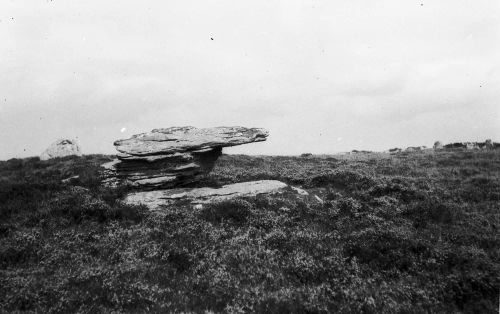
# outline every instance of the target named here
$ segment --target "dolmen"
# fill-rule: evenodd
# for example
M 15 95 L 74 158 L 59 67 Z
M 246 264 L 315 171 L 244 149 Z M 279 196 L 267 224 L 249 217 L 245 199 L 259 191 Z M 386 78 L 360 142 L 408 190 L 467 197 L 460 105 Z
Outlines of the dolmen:
M 115 141 L 114 146 L 118 152 L 116 160 L 105 165 L 108 182 L 121 183 L 137 189 L 144 190 L 179 187 L 198 181 L 202 176 L 207 174 L 213 169 L 215 162 L 222 153 L 222 148 L 256 142 L 265 141 L 269 134 L 266 130 L 258 128 L 230 127 L 198 128 L 187 126 L 155 129 L 150 132 L 135 135 L 128 139 Z
M 150 132 L 135 135 L 128 139 L 118 140 L 114 144 L 118 152 L 116 160 L 103 165 L 105 172 L 105 185 L 126 185 L 133 190 L 123 200 L 126 204 L 145 205 L 151 210 L 157 210 L 176 201 L 187 201 L 194 205 L 199 206 L 203 204 L 241 197 L 249 197 L 261 194 L 274 194 L 288 191 L 302 196 L 309 195 L 306 191 L 290 186 L 282 182 L 274 180 L 263 180 L 231 184 L 216 188 L 207 187 L 195 188 L 185 187 L 190 183 L 198 181 L 212 170 L 218 157 L 222 154 L 222 148 L 256 142 L 265 141 L 269 134 L 266 130 L 258 128 L 232 127 L 197 128 L 192 127 L 170 127 L 172 128 L 155 129 Z

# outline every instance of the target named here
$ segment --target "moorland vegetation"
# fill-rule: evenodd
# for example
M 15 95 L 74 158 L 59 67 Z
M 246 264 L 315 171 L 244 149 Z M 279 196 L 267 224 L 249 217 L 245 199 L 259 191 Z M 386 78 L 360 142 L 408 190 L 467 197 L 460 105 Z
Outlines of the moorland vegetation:
M 41 161 L 37 158 L 15 159 L 0 162 L 0 312 L 87 313 L 125 312 L 244 313 L 494 313 L 498 310 L 500 244 L 500 150 L 471 151 L 451 150 L 390 154 L 374 153 L 330 156 L 286 157 L 222 155 L 211 173 L 194 186 L 211 186 L 262 179 L 276 179 L 308 190 L 309 196 L 298 197 L 292 193 L 236 199 L 195 208 L 182 202 L 153 213 L 144 207 L 123 205 L 119 200 L 127 192 L 125 187 L 111 188 L 100 185 L 100 164 L 112 160 L 111 156 L 91 155 Z

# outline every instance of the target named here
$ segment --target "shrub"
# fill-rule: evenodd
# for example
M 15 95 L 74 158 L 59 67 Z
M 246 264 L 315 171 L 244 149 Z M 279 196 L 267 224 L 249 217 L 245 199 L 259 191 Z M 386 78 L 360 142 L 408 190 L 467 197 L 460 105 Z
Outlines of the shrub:
M 425 227 L 429 223 L 451 224 L 463 217 L 461 208 L 453 203 L 440 200 L 439 198 L 434 197 L 429 199 L 415 203 L 410 206 L 404 211 L 404 215 L 411 218 L 414 222 L 416 227 Z
M 354 215 L 358 213 L 361 210 L 362 206 L 359 201 L 356 200 L 350 197 L 346 197 L 348 198 L 341 198 L 341 199 L 337 201 L 337 205 L 340 210 L 340 213 L 345 214 Z
M 392 196 L 398 198 L 404 202 L 408 202 L 416 200 L 421 200 L 425 199 L 427 195 L 425 190 L 416 186 L 412 179 L 406 178 L 393 178 L 388 182 L 382 182 L 370 188 L 369 193 L 370 195 L 375 197 L 386 196 Z
M 236 199 L 232 200 L 226 200 L 204 206 L 201 212 L 201 216 L 208 221 L 217 223 L 227 221 L 240 224 L 245 222 L 252 212 L 252 204 L 245 200 L 241 199 Z
M 147 209 L 140 206 L 127 205 L 117 201 L 110 205 L 102 199 L 91 194 L 90 190 L 82 187 L 75 186 L 55 194 L 53 198 L 42 205 L 42 217 L 47 218 L 59 216 L 70 219 L 73 223 L 80 223 L 86 219 L 96 219 L 102 222 L 109 220 L 122 220 L 140 221 Z
M 368 188 L 375 183 L 375 181 L 372 176 L 369 175 L 362 171 L 343 170 L 335 169 L 334 171 L 330 171 L 327 173 L 314 176 L 310 178 L 307 184 L 308 187 L 326 187 L 328 186 L 344 190 L 359 190 Z

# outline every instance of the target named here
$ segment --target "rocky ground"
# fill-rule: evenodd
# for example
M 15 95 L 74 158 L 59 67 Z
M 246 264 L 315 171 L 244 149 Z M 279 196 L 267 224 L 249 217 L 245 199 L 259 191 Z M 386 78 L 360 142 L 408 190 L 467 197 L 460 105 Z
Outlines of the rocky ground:
M 101 164 L 112 160 L 111 156 L 68 157 L 43 161 L 36 158 L 0 161 L 0 312 L 32 312 L 55 313 L 164 312 L 360 313 L 497 313 L 498 305 L 500 239 L 500 150 L 452 150 L 405 152 L 395 154 L 373 153 L 327 156 L 281 157 L 256 157 L 237 155 L 221 155 L 211 172 L 190 187 L 219 187 L 227 184 L 257 180 L 278 180 L 303 189 L 310 194 L 297 196 L 296 191 L 284 191 L 280 194 L 262 195 L 196 206 L 184 201 L 174 203 L 159 211 L 150 211 L 142 206 L 125 205 L 119 201 L 127 192 L 124 187 L 113 188 L 101 186 Z

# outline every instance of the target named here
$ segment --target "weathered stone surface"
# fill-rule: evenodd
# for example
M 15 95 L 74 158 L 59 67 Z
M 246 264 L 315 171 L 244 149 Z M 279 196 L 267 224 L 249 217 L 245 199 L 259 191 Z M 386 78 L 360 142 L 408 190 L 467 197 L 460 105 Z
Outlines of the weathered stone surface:
M 255 142 L 265 141 L 268 135 L 267 130 L 256 128 L 232 127 L 197 128 L 193 127 L 170 127 L 172 128 L 155 129 L 150 132 L 132 136 L 131 139 L 119 140 L 114 143 L 118 151 L 122 153 L 120 159 L 134 158 L 131 156 L 151 156 L 198 151 L 207 149 L 233 146 Z
M 64 157 L 73 155 L 80 156 L 82 155 L 81 149 L 75 140 L 67 139 L 59 139 L 50 145 L 40 156 L 40 160 L 48 160 L 53 158 Z
M 415 147 L 408 147 L 404 150 L 407 152 L 414 152 L 421 151 L 426 149 L 426 146 L 419 146 Z
M 185 185 L 197 181 L 201 176 L 205 175 L 213 169 L 215 162 L 222 152 L 222 148 L 216 148 L 201 152 L 195 152 L 180 154 L 165 155 L 157 159 L 129 159 L 121 160 L 117 159 L 109 163 L 103 165 L 107 177 L 132 187 L 143 189 L 168 188 Z
M 119 152 L 115 161 L 104 165 L 106 177 L 105 182 L 109 184 L 124 183 L 132 187 L 146 190 L 151 189 L 179 187 L 199 180 L 201 176 L 205 175 L 212 170 L 218 157 L 222 154 L 222 147 L 239 145 L 254 142 L 265 141 L 268 134 L 266 130 L 255 128 L 233 127 L 221 127 L 200 129 L 192 127 L 173 127 L 162 129 L 156 129 L 150 132 L 134 135 L 129 139 L 116 141 L 114 145 Z
M 292 185 L 291 189 L 296 192 L 300 195 L 305 196 L 306 196 L 310 194 L 306 191 L 300 188 L 294 187 Z
M 238 197 L 248 197 L 255 196 L 259 194 L 273 194 L 285 191 L 289 186 L 282 182 L 274 180 L 261 180 L 257 181 L 239 183 L 222 186 L 221 188 L 210 188 L 206 187 L 202 188 L 184 189 L 171 189 L 137 192 L 127 195 L 123 201 L 127 204 L 138 205 L 142 204 L 147 206 L 150 210 L 157 210 L 176 201 L 182 200 L 186 200 L 194 204 L 202 204 L 216 202 L 230 199 Z M 307 195 L 307 192 L 300 190 L 289 189 L 301 195 Z

